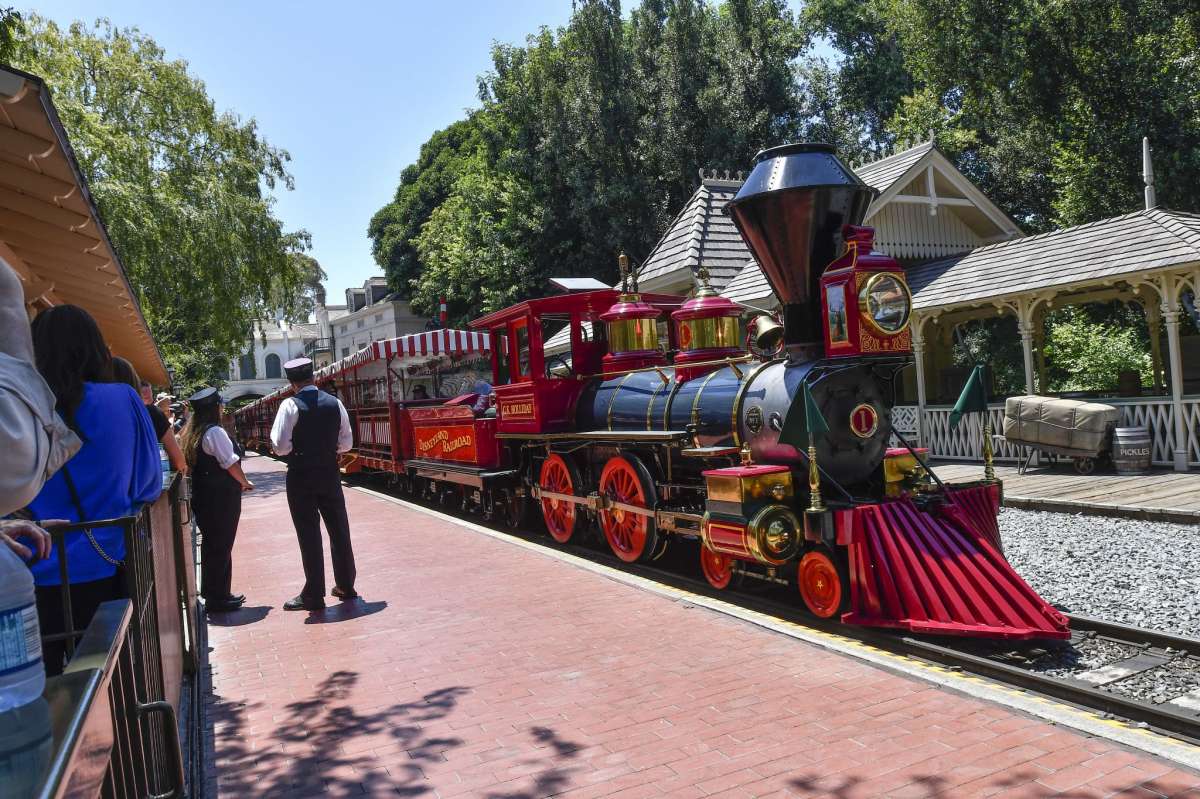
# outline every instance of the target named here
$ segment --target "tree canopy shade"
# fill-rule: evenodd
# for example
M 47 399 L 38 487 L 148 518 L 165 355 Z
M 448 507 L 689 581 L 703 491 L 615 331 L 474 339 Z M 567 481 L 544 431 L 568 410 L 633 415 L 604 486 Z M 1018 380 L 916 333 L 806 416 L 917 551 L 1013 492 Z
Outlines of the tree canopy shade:
M 797 17 L 783 0 L 641 0 L 623 12 L 618 0 L 579 0 L 566 27 L 535 31 L 521 46 L 495 45 L 491 70 L 480 78 L 480 105 L 463 120 L 434 135 L 400 179 L 395 199 L 377 213 L 370 226 L 375 256 L 395 288 L 427 313 L 444 294 L 456 319 L 541 290 L 552 275 L 587 275 L 613 282 L 621 249 L 640 262 L 696 186 L 697 168 L 746 169 L 759 148 L 805 138 L 831 142 L 851 161 L 930 135 L 968 177 L 1031 233 L 1135 210 L 1140 204 L 1140 139 L 1149 135 L 1154 145 L 1160 203 L 1172 208 L 1200 209 L 1200 72 L 1193 67 L 1200 36 L 1200 6 L 1192 0 L 1015 0 L 998 4 L 970 0 L 807 0 Z M 840 52 L 837 61 L 816 57 L 811 46 L 818 36 Z
M 717 5 L 695 0 L 645 0 L 624 17 L 616 0 L 580 0 L 566 28 L 539 30 L 521 46 L 495 45 L 492 69 L 480 78 L 480 107 L 463 121 L 435 134 L 421 150 L 419 160 L 403 172 L 395 199 L 376 214 L 369 228 L 377 261 L 384 267 L 393 288 L 412 298 L 418 310 L 431 313 L 439 296 L 447 296 L 455 319 L 500 307 L 523 295 L 542 292 L 547 277 L 589 275 L 614 283 L 618 253 L 625 251 L 637 262 L 646 256 L 677 209 L 693 191 L 699 166 L 745 169 L 758 149 L 806 133 L 802 108 L 796 105 L 797 61 L 805 40 L 784 0 L 727 0 Z
M 1194 66 L 1200 36 L 1200 6 L 1192 0 L 1013 0 L 999 4 L 966 0 L 814 0 L 806 6 L 806 19 L 815 31 L 829 34 L 848 59 L 839 76 L 845 98 L 856 98 L 871 119 L 890 113 L 883 136 L 925 138 L 934 130 L 939 143 L 990 198 L 1033 231 L 1093 221 L 1137 209 L 1141 205 L 1140 142 L 1147 135 L 1154 144 L 1159 203 L 1176 209 L 1200 209 L 1200 73 Z
M 287 153 L 270 145 L 259 135 L 255 123 L 216 110 L 201 81 L 190 74 L 184 61 L 168 61 L 159 45 L 135 29 L 119 29 L 102 20 L 89 28 L 77 22 L 65 30 L 35 15 L 26 19 L 10 45 L 13 64 L 46 79 L 114 245 L 121 257 L 150 326 L 168 363 L 175 367 L 184 388 L 221 379 L 227 372 L 227 363 L 251 335 L 253 321 L 275 307 L 301 316 L 305 309 L 305 284 L 320 267 L 306 255 L 308 233 L 285 231 L 272 210 L 271 190 L 278 185 L 291 189 Z

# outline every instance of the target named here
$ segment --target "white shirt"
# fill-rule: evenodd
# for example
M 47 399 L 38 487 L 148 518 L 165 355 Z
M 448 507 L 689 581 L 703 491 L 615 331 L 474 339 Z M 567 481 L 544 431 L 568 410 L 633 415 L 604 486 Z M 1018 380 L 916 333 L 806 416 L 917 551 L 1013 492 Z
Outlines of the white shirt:
M 292 433 L 300 412 L 296 398 L 290 397 L 281 403 L 271 431 L 272 448 L 277 455 L 283 456 L 293 452 Z M 348 414 L 343 404 L 336 397 L 341 419 L 336 452 L 340 454 L 349 451 L 353 445 L 353 434 Z M 301 392 L 318 390 L 314 384 L 301 388 Z
M 232 441 L 225 430 L 219 426 L 212 426 L 205 433 L 201 441 L 201 447 L 204 452 L 217 460 L 219 466 L 223 469 L 227 469 L 240 460 L 234 449 Z

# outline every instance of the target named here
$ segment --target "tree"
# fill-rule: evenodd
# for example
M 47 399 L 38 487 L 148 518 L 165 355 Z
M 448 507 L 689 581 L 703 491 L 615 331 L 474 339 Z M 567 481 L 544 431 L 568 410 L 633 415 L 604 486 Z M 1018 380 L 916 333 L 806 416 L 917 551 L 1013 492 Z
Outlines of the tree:
M 624 250 L 637 263 L 646 257 L 679 207 L 694 190 L 700 167 L 747 168 L 757 150 L 794 137 L 811 127 L 807 116 L 816 105 L 798 100 L 800 83 L 793 67 L 806 39 L 783 0 L 644 0 L 624 18 L 618 0 L 579 0 L 568 24 L 559 30 L 540 29 L 519 46 L 499 44 L 492 49 L 492 69 L 480 78 L 480 107 L 462 122 L 434 135 L 423 147 L 418 161 L 403 172 L 395 199 L 376 214 L 370 228 L 376 260 L 388 270 L 392 287 L 410 297 L 418 311 L 428 312 L 439 295 L 448 297 L 452 317 L 470 316 L 543 289 L 551 276 L 593 276 L 612 284 L 617 278 L 617 255 Z
M 829 36 L 845 56 L 840 78 L 845 99 L 867 116 L 866 134 L 883 140 L 925 139 L 931 130 L 959 168 L 1029 231 L 1044 231 L 1137 210 L 1141 206 L 1140 140 L 1148 135 L 1155 145 L 1160 204 L 1173 208 L 1200 207 L 1200 76 L 1193 64 L 1200 37 L 1200 6 L 1190 0 L 1064 0 L 1050 4 L 1036 0 L 990 3 L 973 0 L 812 0 L 804 14 L 815 32 Z
M 223 380 L 227 363 L 250 336 L 254 320 L 279 307 L 295 315 L 303 304 L 303 283 L 312 266 L 297 256 L 310 246 L 307 232 L 286 232 L 273 213 L 272 189 L 293 186 L 286 168 L 289 155 L 264 141 L 255 122 L 216 111 L 201 81 L 189 73 L 185 61 L 171 61 L 153 40 L 134 29 L 119 29 L 102 19 L 89 28 L 77 22 L 65 30 L 33 14 L 14 46 L 13 63 L 45 78 L 115 247 L 126 268 L 154 337 L 184 386 Z

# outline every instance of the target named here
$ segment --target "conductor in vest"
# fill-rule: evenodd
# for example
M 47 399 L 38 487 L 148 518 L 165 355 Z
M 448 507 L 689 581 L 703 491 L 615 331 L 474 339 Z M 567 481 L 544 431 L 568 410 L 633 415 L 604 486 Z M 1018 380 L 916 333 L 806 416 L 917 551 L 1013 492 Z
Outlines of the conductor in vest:
M 335 584 L 331 595 L 345 601 L 358 596 L 354 588 L 356 572 L 337 456 L 351 449 L 353 437 L 348 414 L 338 399 L 316 387 L 313 381 L 313 362 L 306 357 L 287 361 L 283 368 L 296 394 L 281 403 L 271 431 L 273 451 L 287 460 L 286 493 L 301 552 L 305 583 L 299 595 L 283 604 L 284 610 L 317 610 L 325 607 L 325 574 L 320 522 L 323 518 L 329 539 Z

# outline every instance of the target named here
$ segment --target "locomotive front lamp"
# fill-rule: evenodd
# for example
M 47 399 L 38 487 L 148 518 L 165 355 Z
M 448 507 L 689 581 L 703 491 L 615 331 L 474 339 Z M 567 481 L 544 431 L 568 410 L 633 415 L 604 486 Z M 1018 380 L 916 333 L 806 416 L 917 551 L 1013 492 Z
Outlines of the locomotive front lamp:
M 877 331 L 886 335 L 895 335 L 903 331 L 908 323 L 912 305 L 909 291 L 905 283 L 895 275 L 890 273 L 876 273 L 866 281 L 859 293 L 859 306 L 861 314 Z
M 750 522 L 747 529 L 747 542 L 749 551 L 759 562 L 770 565 L 781 565 L 795 556 L 799 550 L 803 535 L 803 527 L 797 515 L 788 506 L 778 505 L 770 505 L 759 512 Z
M 846 356 L 906 354 L 911 351 L 911 334 L 908 329 L 912 308 L 912 298 L 906 283 L 903 269 L 895 259 L 874 249 L 874 231 L 871 227 L 846 225 L 844 229 L 845 252 L 828 266 L 821 279 L 826 354 L 833 357 Z

